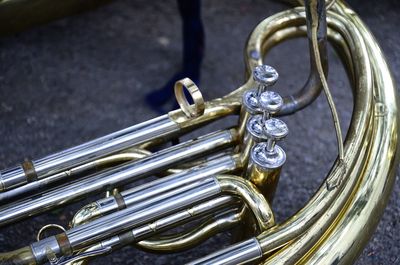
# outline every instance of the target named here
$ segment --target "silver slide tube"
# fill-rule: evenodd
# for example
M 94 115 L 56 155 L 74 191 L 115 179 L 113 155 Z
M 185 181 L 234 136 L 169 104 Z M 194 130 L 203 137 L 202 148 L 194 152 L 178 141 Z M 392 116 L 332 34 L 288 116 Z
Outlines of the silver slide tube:
M 220 187 L 215 178 L 206 178 L 208 179 L 186 185 L 185 187 L 179 188 L 170 192 L 168 197 L 164 199 L 156 198 L 155 202 L 151 205 L 147 202 L 143 203 L 149 206 L 145 207 L 140 204 L 108 215 L 84 225 L 73 228 L 66 233 L 72 248 L 77 249 L 87 246 L 93 243 L 109 237 L 121 231 L 125 231 L 135 226 L 141 225 L 161 217 L 189 206 L 197 202 L 207 199 L 220 193 Z
M 176 164 L 181 163 L 220 149 L 233 144 L 236 139 L 236 130 L 226 130 L 211 134 L 168 148 L 137 161 L 124 165 L 113 170 L 79 180 L 64 187 L 57 187 L 41 195 L 31 198 L 8 204 L 0 208 L 0 226 L 43 212 L 50 209 L 73 201 L 80 197 L 96 192 L 125 184 L 134 181 L 141 177 L 147 176 L 161 171 Z
M 236 265 L 245 264 L 252 261 L 256 260 L 262 257 L 262 253 L 260 245 L 256 238 L 252 238 L 245 241 L 231 246 L 215 253 L 209 255 L 203 258 L 188 263 L 188 265 Z
M 81 164 L 85 162 L 88 162 L 105 156 L 154 139 L 164 137 L 179 131 L 179 126 L 168 117 L 168 115 L 164 115 L 153 119 L 127 128 L 96 139 L 69 149 L 50 155 L 32 162 L 37 179 L 39 180 Z M 0 192 L 8 190 L 22 185 L 28 182 L 27 177 L 21 165 L 0 171 Z
M 211 214 L 213 215 L 216 220 L 221 220 L 222 215 L 225 221 L 229 222 L 233 225 L 237 224 L 239 220 L 236 207 L 241 205 L 239 199 L 228 195 L 224 195 L 193 206 L 181 211 L 162 218 L 150 223 L 133 229 L 127 232 L 103 241 L 102 242 L 92 246 L 84 252 L 88 252 L 110 248 L 114 250 L 130 244 L 138 242 L 159 233 L 177 226 L 181 224 L 190 222 L 191 220 Z M 223 213 L 217 211 L 221 210 L 224 209 Z
M 139 205 L 121 210 L 86 224 L 73 228 L 65 233 L 71 249 L 76 250 L 89 246 L 96 242 L 98 242 L 134 228 L 184 209 L 194 204 L 213 197 L 219 194 L 221 190 L 218 181 L 214 178 L 208 178 L 204 180 L 186 185 L 186 186 L 170 192 L 170 196 L 144 208 L 142 205 Z M 56 254 L 63 254 L 55 236 L 53 236 L 31 244 L 31 248 L 39 265 L 46 261 L 49 248 Z
M 124 241 L 124 233 L 135 228 L 137 228 L 178 212 L 192 206 L 214 198 L 219 195 L 226 194 L 237 195 L 241 197 L 252 210 L 257 220 L 258 225 L 263 228 L 267 228 L 274 224 L 274 218 L 267 202 L 261 193 L 257 192 L 252 184 L 238 177 L 226 175 L 207 178 L 170 191 L 142 202 L 79 226 L 75 227 L 70 230 L 58 235 L 47 238 L 31 244 L 31 248 L 38 263 L 43 263 L 46 259 L 47 253 L 52 252 L 58 256 L 68 256 L 74 252 L 91 246 L 106 239 L 109 239 L 116 235 L 120 235 Z M 243 252 L 247 260 L 255 258 L 254 251 L 254 247 L 252 251 Z M 247 196 L 252 190 L 255 197 Z M 228 181 L 231 185 L 226 185 Z M 237 256 L 238 260 L 242 257 Z M 129 236 L 128 241 L 132 238 Z
M 219 174 L 229 172 L 237 169 L 238 165 L 234 157 L 228 155 L 205 163 L 191 169 L 156 180 L 128 190 L 122 191 L 120 194 L 126 207 L 129 207 L 135 204 L 146 200 L 152 197 L 157 196 L 165 192 L 208 177 L 215 174 Z M 113 196 L 98 200 L 94 203 L 100 214 L 105 215 L 115 211 L 119 208 L 117 201 L 117 199 Z M 91 204 L 87 206 L 93 210 L 93 205 Z M 84 206 L 78 213 L 86 210 Z

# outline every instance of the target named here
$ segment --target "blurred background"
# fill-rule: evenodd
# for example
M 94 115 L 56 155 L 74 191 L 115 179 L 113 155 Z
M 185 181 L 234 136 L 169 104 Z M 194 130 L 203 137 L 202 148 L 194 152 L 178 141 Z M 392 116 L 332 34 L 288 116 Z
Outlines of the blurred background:
M 156 1 L 134 0 L 120 0 L 87 12 L 66 18 L 23 32 L 0 38 L 0 169 L 20 163 L 25 158 L 37 158 L 149 119 L 159 115 L 160 110 L 145 100 L 149 93 L 162 87 L 182 68 L 182 24 L 176 0 Z M 222 96 L 239 87 L 244 81 L 243 49 L 248 35 L 261 20 L 288 7 L 275 1 L 255 0 L 201 0 L 201 9 L 204 28 L 204 55 L 198 80 L 199 86 L 206 100 Z M 303 206 L 320 184 L 336 156 L 336 141 L 329 110 L 324 96 L 320 96 L 309 108 L 284 119 L 289 125 L 290 133 L 283 144 L 288 158 L 283 171 L 273 207 L 278 221 L 283 221 Z M 398 1 L 381 1 L 367 4 L 360 0 L 352 0 L 350 4 L 370 28 L 384 50 L 398 83 L 400 79 L 400 35 L 398 29 L 400 6 Z M 373 237 L 356 264 L 400 264 L 400 185 L 397 177 L 392 197 L 381 221 Z M 282 95 L 288 95 L 303 85 L 308 75 L 308 47 L 305 38 L 289 41 L 273 49 L 265 61 L 276 68 L 281 76 L 275 87 Z M 208 240 L 195 249 L 177 254 L 159 255 L 142 252 L 131 247 L 127 247 L 106 257 L 94 260 L 91 264 L 181 264 L 229 245 L 230 236 L 228 231 Z M 9 251 L 26 245 L 34 241 L 37 231 L 46 223 L 56 223 L 66 227 L 75 212 L 83 205 L 99 197 L 93 196 L 83 202 L 0 229 L 0 252 Z M 329 81 L 345 132 L 351 119 L 352 97 L 346 76 L 338 58 L 330 46 L 329 58 L 330 64 Z M 212 124 L 196 134 L 209 132 L 222 128 Z

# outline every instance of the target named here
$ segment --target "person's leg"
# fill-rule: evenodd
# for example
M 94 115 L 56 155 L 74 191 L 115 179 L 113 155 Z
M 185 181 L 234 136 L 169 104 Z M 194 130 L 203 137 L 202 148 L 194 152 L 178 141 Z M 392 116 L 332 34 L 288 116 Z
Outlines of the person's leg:
M 179 10 L 182 18 L 183 26 L 183 73 L 185 74 L 194 81 L 198 83 L 200 76 L 200 70 L 202 61 L 204 54 L 204 31 L 201 18 L 201 0 L 194 0 L 190 1 L 184 0 L 178 0 Z
M 200 70 L 202 61 L 204 54 L 204 31 L 201 19 L 201 0 L 178 0 L 179 11 L 182 21 L 183 47 L 183 62 L 181 71 L 177 73 L 161 88 L 148 94 L 146 98 L 147 102 L 161 112 L 169 111 L 162 109 L 162 105 L 174 99 L 173 87 L 176 81 L 185 77 L 188 77 L 198 84 L 200 77 Z M 172 105 L 176 107 L 177 103 Z

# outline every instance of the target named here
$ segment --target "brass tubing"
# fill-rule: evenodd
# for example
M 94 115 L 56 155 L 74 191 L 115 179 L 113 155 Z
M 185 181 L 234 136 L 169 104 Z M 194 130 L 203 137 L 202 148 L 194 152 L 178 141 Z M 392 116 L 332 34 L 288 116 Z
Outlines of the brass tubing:
M 21 248 L 17 250 L 5 253 L 0 253 L 0 264 L 9 265 L 35 265 L 37 264 L 31 249 L 28 245 L 28 247 Z
M 237 212 L 230 213 L 223 215 L 210 219 L 196 227 L 188 231 L 182 233 L 164 236 L 159 236 L 153 237 L 149 239 L 138 242 L 137 245 L 142 249 L 149 251 L 160 253 L 166 253 L 177 252 L 185 250 L 193 247 L 201 243 L 212 236 L 235 226 L 241 221 L 241 213 L 236 211 Z
M 264 196 L 270 204 L 272 204 L 276 189 L 278 184 L 282 166 L 275 168 L 268 169 L 260 166 L 254 163 L 250 163 L 250 166 L 248 170 L 247 179 L 257 186 L 260 191 Z
M 345 148 L 345 158 L 344 163 L 340 163 L 336 162 L 324 184 L 304 208 L 284 223 L 274 227 L 261 234 L 258 238 L 264 254 L 267 254 L 278 248 L 283 246 L 306 231 L 320 216 L 322 216 L 332 201 L 334 201 L 342 189 L 348 178 L 349 171 L 346 172 L 346 168 L 351 168 L 354 176 L 362 172 L 363 164 L 367 158 L 368 147 L 363 144 L 370 138 L 370 131 L 366 129 L 370 126 L 370 112 L 372 105 L 372 93 L 363 89 L 371 84 L 371 77 L 367 71 L 356 66 L 352 73 L 356 73 L 359 78 L 358 85 L 361 89 L 354 89 L 357 93 L 351 125 L 347 136 Z M 303 9 L 299 8 L 287 12 L 283 17 L 281 13 L 274 16 L 276 18 L 282 18 L 284 21 L 277 19 L 273 22 L 286 27 L 288 23 L 283 22 L 292 19 L 296 20 L 305 15 Z M 357 58 L 364 61 L 364 65 L 369 65 L 365 53 L 365 47 L 361 46 L 358 52 Z M 344 35 L 347 42 L 352 41 L 351 37 L 348 32 L 344 31 L 340 33 Z M 274 25 L 268 24 L 271 29 Z M 328 23 L 331 21 L 328 16 Z
M 254 213 L 259 227 L 262 232 L 258 237 L 236 245 L 199 262 L 216 261 L 223 265 L 225 261 L 235 264 L 257 259 L 263 254 L 266 264 L 281 264 L 304 263 L 314 264 L 327 263 L 350 263 L 355 260 L 371 235 L 386 204 L 394 181 L 394 176 L 399 157 L 398 151 L 399 117 L 395 85 L 382 52 L 371 34 L 351 9 L 341 2 L 337 1 L 328 13 L 328 34 L 344 63 L 353 87 L 354 99 L 354 111 L 344 147 L 344 159 L 336 161 L 322 185 L 307 204 L 298 212 L 283 223 L 273 227 L 274 223 L 273 215 L 267 202 L 257 189 L 247 181 L 233 176 L 216 176 L 216 187 L 209 184 L 194 189 L 202 195 L 189 203 L 182 197 L 182 210 L 221 194 L 240 195 Z M 261 23 L 266 27 L 250 36 L 248 47 L 256 47 L 254 51 L 262 53 L 285 39 L 305 34 L 304 19 L 305 15 L 304 8 L 297 8 L 274 16 Z M 50 241 L 54 250 L 66 254 L 70 253 L 70 249 L 79 250 L 79 247 L 93 249 L 98 241 L 93 240 L 89 233 L 99 233 L 99 240 L 119 239 L 117 235 L 135 227 L 128 225 L 117 231 L 86 229 L 77 229 L 78 233 L 59 234 L 56 240 L 49 238 L 33 244 L 36 255 L 40 254 L 40 260 L 46 261 L 46 246 Z M 183 132 L 220 117 L 230 114 L 236 114 L 240 108 L 239 95 L 254 84 L 249 79 L 245 85 L 226 97 L 207 103 L 204 115 L 194 119 L 183 119 L 180 113 L 171 111 L 170 116 Z M 160 251 L 180 250 L 185 245 L 193 245 L 217 231 L 218 220 L 229 227 L 231 221 L 217 219 L 186 233 L 146 239 L 152 249 Z M 162 230 L 155 226 L 156 221 L 181 210 L 166 213 L 165 203 L 160 202 L 160 209 L 147 212 L 147 220 L 141 220 L 139 208 L 135 215 L 124 217 L 136 219 L 137 231 L 144 229 L 150 236 Z M 12 252 L 0 254 L 0 263 L 11 264 L 36 264 L 29 247 Z M 106 229 L 113 224 L 112 219 L 104 219 L 109 223 L 93 222 L 96 228 Z M 248 70 L 260 63 L 248 58 Z M 176 198 L 168 197 L 171 209 L 180 205 L 175 205 Z M 115 215 L 115 221 L 125 222 L 123 215 Z M 210 193 L 203 194 L 204 187 L 210 187 Z M 191 196 L 191 192 L 187 191 L 187 199 Z M 121 244 L 127 239 L 121 236 Z M 257 38 L 261 43 L 252 43 Z M 190 219 L 190 211 L 185 216 Z M 170 250 L 165 249 L 170 243 Z
M 255 144 L 256 144 L 262 140 L 258 139 L 257 139 L 254 137 L 246 130 L 244 133 L 243 138 L 243 143 L 241 144 L 240 151 L 240 159 L 243 169 L 244 169 L 243 172 L 242 176 L 246 178 L 246 173 L 247 175 L 246 169 L 248 166 L 250 158 L 251 150 Z
M 370 87 L 372 81 L 370 73 L 361 67 L 355 64 L 355 72 L 359 80 L 358 85 L 360 89 L 356 89 L 357 94 L 353 114 L 352 121 L 347 136 L 345 144 L 345 156 L 343 164 L 336 162 L 330 172 L 324 184 L 311 199 L 303 209 L 283 223 L 259 236 L 260 243 L 263 248 L 264 255 L 286 244 L 306 231 L 326 210 L 329 206 L 338 196 L 343 186 L 352 187 L 355 182 L 345 183 L 349 180 L 353 180 L 350 176 L 355 176 L 360 173 L 368 153 L 367 147 L 362 143 L 367 142 L 370 137 L 370 131 L 367 129 L 370 124 L 372 101 L 372 92 L 364 89 L 366 87 Z M 361 43 L 359 49 L 352 51 L 358 53 L 357 57 L 363 65 L 369 65 L 365 48 Z M 341 34 L 345 36 L 346 41 L 354 43 L 353 38 L 360 38 L 357 34 L 353 36 L 343 26 Z M 328 27 L 333 23 L 330 15 L 328 15 Z M 305 14 L 296 9 L 295 12 L 299 12 L 298 15 Z M 362 43 L 364 41 L 358 40 Z
M 107 135 L 59 152 L 54 153 L 46 156 L 12 168 L 8 168 L 0 171 L 0 192 L 13 189 L 17 187 L 22 186 L 30 182 L 34 182 L 41 179 L 45 182 L 48 177 L 54 177 L 58 173 L 80 165 L 89 161 L 93 160 L 122 151 L 126 149 L 155 139 L 166 139 L 180 133 L 180 127 L 166 115 L 164 115 L 153 119 L 112 133 Z M 62 174 L 59 178 L 68 177 Z
M 263 49 L 264 44 L 268 42 L 269 37 L 282 30 L 288 27 L 300 27 L 301 25 L 305 25 L 305 16 L 298 16 L 291 11 L 285 11 L 270 17 L 261 22 L 253 31 L 248 40 L 245 50 L 246 72 L 248 77 L 257 65 L 263 65 L 263 57 L 266 53 Z M 218 118 L 221 118 L 228 115 L 239 114 L 241 107 L 242 96 L 244 91 L 254 88 L 255 84 L 253 78 L 249 78 L 245 84 L 224 97 L 205 102 L 205 110 L 202 116 L 195 118 L 189 118 L 180 110 L 172 111 L 168 113 L 170 119 L 177 123 L 182 130 L 186 130 L 193 129 Z M 239 133 L 242 135 L 244 127 L 243 123 L 247 120 L 241 116 L 241 122 L 239 125 Z M 305 85 L 310 88 L 315 86 L 314 85 Z M 310 84 L 315 82 L 308 81 L 306 84 L 310 83 Z M 251 55 L 257 54 L 256 58 Z M 321 53 L 322 55 L 324 53 L 322 48 Z
M 258 227 L 260 231 L 264 231 L 275 224 L 275 220 L 271 209 L 268 203 L 262 194 L 258 190 L 254 184 L 242 178 L 230 175 L 216 176 L 221 189 L 221 192 L 224 193 L 240 196 L 253 213 L 256 219 Z
M 265 19 L 254 29 L 249 38 L 245 50 L 246 71 L 248 76 L 259 65 L 263 65 L 263 59 L 267 54 L 268 50 L 282 42 L 288 39 L 303 36 L 307 36 L 307 31 L 305 27 L 306 21 L 304 16 L 296 16 L 291 9 L 274 15 Z M 319 80 L 316 76 L 317 70 L 311 64 L 311 69 L 315 69 L 310 72 L 309 78 L 303 88 L 293 96 L 289 96 L 284 99 L 285 103 L 282 110 L 277 113 L 277 116 L 290 114 L 304 107 L 312 102 L 319 94 L 321 90 L 321 85 Z M 239 136 L 244 137 L 246 124 L 249 115 L 242 106 L 240 111 L 239 128 Z M 247 90 L 255 86 L 253 79 L 249 78 L 245 85 L 225 97 L 231 98 L 241 96 L 244 90 Z M 326 47 L 324 48 L 325 43 L 323 34 L 320 34 L 321 38 L 321 57 L 325 58 L 323 64 L 327 71 Z M 252 55 L 259 54 L 255 57 Z M 312 60 L 313 54 L 310 56 Z
M 263 196 L 252 183 L 239 177 L 231 175 L 220 175 L 215 177 L 217 181 L 218 185 L 220 189 L 220 193 L 225 194 L 238 196 L 243 200 L 253 213 L 257 221 L 255 225 L 258 225 L 260 231 L 265 230 L 270 227 L 274 224 L 274 219 L 273 214 L 270 208 L 268 203 Z M 139 240 L 138 235 L 135 235 L 135 238 Z M 156 225 L 155 227 L 159 228 L 161 225 Z M 91 224 L 88 222 L 87 226 Z
M 263 231 L 270 227 L 274 224 L 274 217 L 268 203 L 262 195 L 252 183 L 236 176 L 230 175 L 221 175 L 216 177 L 222 194 L 226 194 L 239 196 L 246 204 L 250 209 L 257 221 L 258 231 Z M 191 245 L 197 244 L 217 232 L 232 226 L 238 222 L 238 216 L 234 216 L 218 218 L 188 233 L 181 235 L 175 235 L 162 239 L 150 239 L 138 243 L 139 246 L 147 250 L 154 251 L 179 251 L 183 249 L 185 244 L 187 243 Z M 156 225 L 157 229 L 152 231 L 162 232 L 158 230 L 159 225 Z M 135 237 L 131 241 L 140 239 Z M 240 216 L 243 216 L 243 211 L 241 211 Z M 145 226 L 146 230 L 149 226 Z M 140 227 L 136 230 L 140 231 Z
M 360 176 L 357 186 L 352 192 L 351 197 L 333 222 L 328 223 L 329 227 L 314 246 L 302 257 L 301 262 L 311 264 L 320 264 L 321 262 L 343 264 L 353 263 L 359 255 L 375 229 L 389 198 L 395 179 L 395 172 L 399 154 L 398 150 L 399 118 L 395 81 L 391 75 L 389 68 L 381 49 L 368 29 L 364 24 L 345 3 L 339 2 L 334 6 L 337 18 L 342 20 L 346 19 L 346 24 L 352 25 L 357 30 L 364 40 L 368 52 L 373 80 L 372 88 L 375 101 L 373 110 L 374 116 L 371 126 L 372 136 L 375 141 L 371 141 L 370 152 L 371 156 L 365 169 L 365 173 Z M 302 243 L 310 241 L 310 234 L 316 234 L 324 225 L 324 219 L 311 228 L 309 232 L 296 241 L 294 246 L 289 249 L 292 254 Z M 331 211 L 335 210 L 337 206 L 332 204 Z M 305 252 L 305 248 L 301 246 L 302 252 Z
M 346 140 L 345 151 L 345 164 L 336 162 L 323 185 L 305 207 L 284 223 L 268 230 L 258 237 L 259 242 L 265 255 L 282 246 L 289 244 L 288 246 L 268 260 L 268 264 L 293 263 L 303 255 L 297 251 L 313 246 L 311 241 L 317 240 L 326 231 L 321 229 L 324 224 L 329 225 L 338 214 L 331 212 L 326 212 L 332 203 L 340 196 L 344 199 L 349 196 L 358 179 L 359 175 L 364 173 L 364 168 L 374 159 L 370 157 L 371 145 L 375 144 L 379 145 L 379 139 L 373 138 L 372 131 L 366 128 L 371 128 L 374 117 L 370 115 L 375 110 L 380 115 L 384 114 L 387 106 L 378 104 L 379 107 L 372 105 L 372 91 L 364 88 L 371 88 L 372 80 L 371 72 L 364 68 L 369 68 L 368 53 L 359 33 L 350 33 L 341 22 L 337 27 L 344 39 L 335 36 L 331 39 L 339 41 L 338 45 L 346 44 L 353 48 L 355 43 L 359 44 L 358 49 L 351 49 L 351 53 L 356 53 L 352 58 L 357 60 L 355 64 L 350 64 L 349 58 L 344 62 L 348 66 L 349 74 L 357 78 L 356 84 L 359 88 L 354 88 L 355 94 L 355 103 L 352 121 Z M 381 212 L 392 184 L 393 174 L 397 159 L 397 119 L 397 114 L 390 117 L 392 119 L 389 123 L 396 129 L 385 131 L 391 135 L 386 138 L 391 140 L 391 148 L 381 150 L 388 152 L 380 158 L 381 162 L 386 163 L 388 169 L 391 168 L 391 173 L 385 170 L 382 175 L 388 174 L 389 183 L 379 178 L 373 178 L 382 184 L 382 188 L 386 186 L 384 203 L 375 204 L 379 199 L 371 200 L 370 204 L 375 205 Z M 326 254 L 333 250 L 332 243 L 337 248 L 343 247 L 337 251 L 333 251 L 332 259 L 326 263 L 334 263 L 344 257 L 343 262 L 354 260 L 361 248 L 356 244 L 360 242 L 346 241 L 346 235 L 338 226 L 337 236 L 342 236 L 342 240 L 329 240 L 330 247 L 320 248 L 319 257 L 312 262 L 318 264 L 324 261 Z M 389 93 L 393 114 L 397 108 L 395 90 L 391 87 Z M 368 215 L 353 214 L 350 218 L 362 220 L 362 222 L 370 222 L 372 228 L 377 221 L 369 221 Z M 296 244 L 297 248 L 292 248 L 290 242 L 302 233 L 307 240 L 302 240 L 301 243 Z M 338 22 L 328 16 L 328 22 L 332 26 Z M 306 231 L 315 223 L 314 231 Z M 348 56 L 350 48 L 343 47 Z M 355 240 L 358 233 L 351 233 Z M 390 75 L 387 82 L 392 83 Z M 322 216 L 324 220 L 316 222 Z M 374 188 L 371 181 L 370 189 Z M 359 225 L 360 230 L 365 226 Z M 374 142 L 369 145 L 363 143 Z M 337 204 L 335 209 L 340 210 Z M 388 162 L 385 157 L 390 157 Z M 383 94 L 385 88 L 381 88 Z M 326 236 L 330 237 L 328 231 Z M 345 224 L 350 227 L 350 223 Z M 380 54 L 379 50 L 375 53 Z M 342 244 L 343 240 L 347 242 Z M 344 252 L 347 256 L 343 256 Z
M 222 175 L 214 178 L 209 178 L 196 183 L 190 184 L 175 191 L 170 192 L 170 196 L 153 204 L 149 207 L 142 209 L 139 204 L 137 207 L 128 208 L 98 219 L 84 225 L 76 227 L 65 232 L 65 236 L 68 242 L 68 249 L 75 251 L 89 247 L 99 241 L 104 240 L 113 236 L 156 220 L 161 217 L 170 215 L 175 212 L 201 201 L 213 198 L 216 196 L 226 194 L 240 196 L 246 204 L 253 212 L 260 230 L 264 230 L 270 227 L 274 224 L 274 219 L 273 214 L 268 204 L 262 195 L 251 182 L 235 176 L 227 175 Z M 62 243 L 56 238 L 61 238 L 61 234 L 56 236 L 49 237 L 31 244 L 31 247 L 34 251 L 36 260 L 40 263 L 45 262 L 47 250 L 51 245 L 51 250 L 59 254 L 65 254 L 63 250 Z M 155 230 L 150 227 L 151 231 Z
M 248 75 L 248 77 L 255 66 L 263 64 L 263 59 L 266 53 L 265 52 L 264 45 L 268 40 L 269 36 L 282 29 L 293 26 L 305 25 L 306 20 L 304 18 L 297 20 L 297 21 L 289 16 L 286 17 L 279 13 L 268 18 L 263 21 L 254 29 L 249 38 L 245 52 L 247 66 L 246 70 Z M 297 92 L 293 95 L 284 98 L 284 104 L 278 115 L 288 115 L 302 109 L 314 101 L 318 96 L 322 90 L 322 86 L 315 63 L 314 55 L 312 52 L 312 48 L 310 48 L 310 74 L 304 86 Z M 326 75 L 328 71 L 328 64 L 326 44 L 327 44 L 326 27 L 324 20 L 324 16 L 323 12 L 319 17 L 318 21 L 314 21 L 318 24 L 318 44 L 324 70 Z M 311 32 L 307 32 L 307 36 L 311 44 Z
M 274 220 L 272 212 L 267 202 L 252 183 L 236 176 L 226 175 L 216 176 L 221 192 L 220 193 L 240 196 L 245 201 L 247 206 L 251 209 L 257 221 L 259 231 L 263 231 L 270 227 L 274 224 Z M 231 218 L 226 219 L 222 218 L 215 221 L 209 223 L 202 228 L 196 231 L 182 235 L 174 235 L 164 240 L 150 239 L 138 245 L 144 248 L 149 248 L 146 250 L 153 250 L 176 251 L 180 250 L 185 242 L 192 242 L 189 244 L 196 244 L 215 233 L 220 229 L 230 227 L 233 225 Z M 169 250 L 166 246 L 167 242 L 171 243 Z M 135 237 L 133 239 L 137 240 L 139 238 Z M 140 231 L 140 227 L 136 230 Z
M 111 247 L 113 251 L 129 244 L 137 242 L 141 240 L 147 240 L 151 241 L 153 239 L 147 239 L 154 235 L 193 220 L 200 217 L 212 214 L 222 209 L 230 208 L 239 206 L 240 201 L 238 199 L 231 196 L 221 196 L 196 205 L 192 207 L 157 220 L 144 226 L 136 228 L 127 233 L 123 236 L 122 235 L 103 241 L 77 253 L 77 254 L 86 253 L 96 250 L 99 250 L 106 247 Z M 89 261 L 87 260 L 72 264 L 76 265 L 81 264 L 85 264 Z M 147 250 L 146 246 L 139 246 L 147 251 L 152 251 L 151 247 Z M 199 237 L 205 237 L 207 236 L 198 234 Z M 121 237 L 125 237 L 125 239 L 122 243 Z M 197 236 L 193 239 L 196 240 Z
M 66 237 L 69 243 L 69 249 L 76 251 L 87 248 L 94 244 L 136 228 L 163 217 L 184 209 L 204 200 L 210 199 L 218 195 L 220 191 L 216 178 L 208 178 L 208 179 L 191 184 L 170 193 L 170 197 L 158 201 L 144 209 L 139 206 L 125 209 L 103 217 L 83 225 L 75 227 L 65 232 Z M 43 239 L 37 242 L 32 243 L 31 247 L 38 263 L 45 263 L 49 246 L 56 255 L 68 255 L 63 249 L 57 235 Z
M 347 205 L 346 209 L 341 209 L 340 200 L 342 204 L 346 202 L 345 195 L 338 199 L 336 205 L 331 205 L 331 211 L 335 211 L 348 209 L 360 211 L 360 207 L 366 211 L 375 211 L 375 214 L 368 213 L 362 214 L 340 214 L 339 216 L 364 224 L 360 224 L 356 225 L 348 221 L 344 224 L 357 228 L 363 228 L 363 231 L 343 234 L 343 228 L 336 221 L 332 223 L 336 225 L 336 236 L 345 238 L 337 239 L 328 238 L 335 232 L 330 231 L 325 237 L 325 240 L 320 240 L 320 244 L 325 245 L 330 244 L 330 247 L 326 246 L 324 252 L 320 251 L 319 258 L 319 263 L 323 257 L 324 262 L 330 263 L 326 259 L 328 255 L 331 257 L 331 262 L 339 260 L 344 263 L 351 262 L 356 258 L 376 225 L 376 216 L 380 215 L 387 201 L 393 181 L 393 165 L 396 164 L 398 154 L 396 152 L 398 144 L 396 134 L 398 133 L 397 116 L 397 105 L 394 84 L 381 51 L 366 29 L 358 25 L 353 28 L 362 28 L 369 39 L 366 43 L 368 50 L 369 48 L 368 56 L 373 62 L 371 65 L 374 72 L 374 92 L 377 102 L 372 110 L 375 114 L 375 117 L 371 117 L 371 121 L 376 121 L 370 125 L 371 129 L 376 127 L 381 128 L 390 125 L 390 128 L 376 131 L 376 129 L 372 129 L 373 137 L 368 152 L 372 154 L 376 154 L 376 158 L 370 157 L 369 160 L 372 165 L 367 164 L 366 168 L 376 168 L 368 170 L 357 180 L 357 175 L 353 176 L 360 184 L 359 189 L 352 190 L 348 189 L 353 195 L 352 201 L 354 202 L 355 194 L 359 194 L 360 198 L 359 204 Z M 302 253 L 307 249 L 305 246 L 306 242 L 311 247 L 311 238 L 318 239 L 316 236 L 317 232 L 323 230 L 323 226 L 328 226 L 333 222 L 326 219 L 330 216 L 335 217 L 339 215 L 332 212 L 326 214 L 324 218 L 313 226 L 311 230 L 295 243 L 292 244 L 268 262 L 274 263 L 277 259 L 283 262 L 293 261 L 301 257 L 300 248 Z M 351 24 L 347 20 L 346 22 L 336 14 L 331 14 L 339 20 L 343 20 L 340 26 Z M 365 190 L 374 190 L 374 193 L 368 193 L 371 199 L 366 199 Z M 377 172 L 378 168 L 383 171 L 379 177 L 373 177 Z M 355 240 L 363 234 L 362 239 L 357 239 L 357 243 L 349 239 L 350 234 Z M 366 234 L 364 226 L 369 226 L 372 228 L 366 230 L 371 232 Z M 355 14 L 350 10 L 346 10 L 349 14 L 349 16 Z M 363 43 L 365 40 L 361 40 L 353 43 Z M 369 189 L 360 189 L 368 185 Z M 387 148 L 382 148 L 382 144 L 387 145 Z M 358 18 L 351 16 L 351 17 L 359 22 Z M 375 161 L 381 161 L 382 166 Z M 289 255 L 289 253 L 298 253 L 295 255 Z M 308 260 L 307 255 L 303 261 Z M 379 64 L 379 70 L 375 67 Z M 376 199 L 372 199 L 372 196 L 376 196 Z M 352 51 L 359 50 L 353 48 Z M 365 64 L 366 68 L 370 64 Z M 369 218 L 369 216 L 374 216 L 374 218 Z M 315 247 L 311 250 L 315 252 Z M 317 258 L 312 263 L 317 262 Z M 380 148 L 375 150 L 372 148 Z M 357 33 L 354 35 L 361 35 Z M 362 207 L 360 204 L 362 200 Z

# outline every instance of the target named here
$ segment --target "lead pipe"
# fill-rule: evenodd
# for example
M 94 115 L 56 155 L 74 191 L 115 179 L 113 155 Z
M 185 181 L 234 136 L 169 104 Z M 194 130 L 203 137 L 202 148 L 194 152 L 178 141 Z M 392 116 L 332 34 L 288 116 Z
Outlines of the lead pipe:
M 245 264 L 252 261 L 256 260 L 262 257 L 262 252 L 259 243 L 256 238 L 252 238 L 245 241 L 231 246 L 215 253 L 209 255 L 200 259 L 188 263 L 188 265 L 236 265 Z

